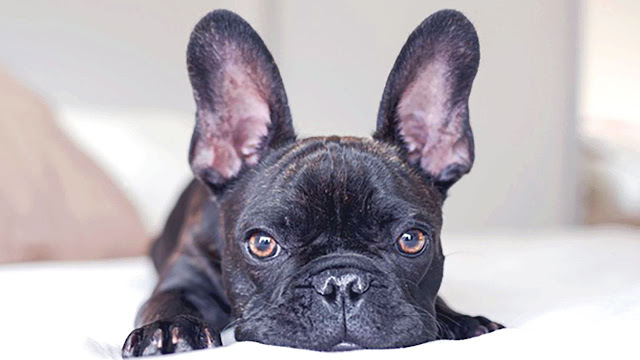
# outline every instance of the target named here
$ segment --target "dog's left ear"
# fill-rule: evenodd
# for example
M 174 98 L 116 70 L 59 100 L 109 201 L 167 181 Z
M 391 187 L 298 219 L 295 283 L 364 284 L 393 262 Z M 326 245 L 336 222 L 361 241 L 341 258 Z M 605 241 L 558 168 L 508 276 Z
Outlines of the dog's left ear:
M 473 81 L 477 71 L 480 56 L 478 40 L 474 27 L 465 16 L 455 10 L 442 10 L 428 17 L 413 31 L 400 53 L 388 78 L 379 109 L 375 139 L 392 143 L 401 147 L 409 162 L 418 166 L 433 180 L 434 184 L 444 191 L 470 170 L 474 159 L 474 142 L 469 120 L 468 101 Z
M 226 182 L 236 177 L 243 168 L 255 165 L 268 150 L 295 140 L 286 94 L 277 66 L 262 40 L 249 24 L 236 14 L 223 10 L 217 10 L 206 15 L 196 26 L 191 35 L 187 52 L 187 65 L 194 96 L 197 107 L 195 128 L 191 142 L 189 160 L 194 174 L 215 190 L 224 186 Z

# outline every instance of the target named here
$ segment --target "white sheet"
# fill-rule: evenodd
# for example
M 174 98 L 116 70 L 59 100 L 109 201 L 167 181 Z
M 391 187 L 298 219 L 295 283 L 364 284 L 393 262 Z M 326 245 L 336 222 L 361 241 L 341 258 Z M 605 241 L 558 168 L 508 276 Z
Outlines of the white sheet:
M 570 358 L 640 359 L 640 234 L 629 230 L 605 228 L 594 230 L 561 230 L 524 233 L 510 232 L 445 236 L 446 270 L 442 293 L 455 308 L 464 312 L 486 315 L 504 323 L 511 328 L 465 341 L 438 341 L 406 349 L 324 353 L 272 347 L 251 343 L 238 343 L 223 348 L 194 352 L 173 357 L 180 360 L 203 359 L 249 359 L 340 358 L 452 358 Z M 120 346 L 131 329 L 135 311 L 152 289 L 155 277 L 151 264 L 145 259 L 124 259 L 96 262 L 23 264 L 0 267 L 0 339 L 2 359 L 38 359 L 42 358 L 85 359 L 119 358 Z

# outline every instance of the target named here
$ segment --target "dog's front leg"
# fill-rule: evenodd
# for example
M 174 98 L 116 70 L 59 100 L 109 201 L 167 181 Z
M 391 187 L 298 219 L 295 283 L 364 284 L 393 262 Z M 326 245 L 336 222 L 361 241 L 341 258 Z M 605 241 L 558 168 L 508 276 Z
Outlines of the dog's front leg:
M 204 257 L 179 254 L 162 274 L 159 282 L 151 297 L 141 308 L 136 319 L 136 329 L 129 335 L 122 349 L 123 358 L 131 357 L 166 354 L 213 347 L 221 345 L 219 331 L 229 322 L 230 316 L 229 306 L 220 286 L 218 276 L 211 276 L 213 269 Z
M 436 302 L 436 318 L 439 324 L 439 337 L 442 339 L 450 339 L 457 340 L 479 336 L 505 327 L 498 323 L 481 316 L 471 316 L 458 313 L 450 308 L 442 299 L 441 297 L 437 297 Z

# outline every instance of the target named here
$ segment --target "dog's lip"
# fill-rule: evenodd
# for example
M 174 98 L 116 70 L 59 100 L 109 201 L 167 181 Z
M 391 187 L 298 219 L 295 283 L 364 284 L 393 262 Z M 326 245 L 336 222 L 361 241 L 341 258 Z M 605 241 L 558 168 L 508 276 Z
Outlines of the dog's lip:
M 345 342 L 343 341 L 333 346 L 330 350 L 331 351 L 349 351 L 362 349 L 362 347 L 356 344 L 349 342 Z

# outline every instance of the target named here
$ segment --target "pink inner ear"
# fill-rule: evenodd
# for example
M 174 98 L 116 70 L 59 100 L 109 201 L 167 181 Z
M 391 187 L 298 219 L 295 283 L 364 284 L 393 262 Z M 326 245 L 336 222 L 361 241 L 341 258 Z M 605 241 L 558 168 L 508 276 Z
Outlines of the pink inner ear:
M 196 171 L 209 169 L 213 169 L 224 178 L 228 179 L 238 174 L 243 163 L 250 165 L 256 164 L 259 159 L 258 153 L 263 139 L 268 134 L 268 127 L 271 121 L 267 101 L 255 79 L 261 79 L 253 74 L 249 74 L 246 67 L 231 63 L 226 66 L 222 72 L 221 86 L 218 90 L 220 95 L 216 98 L 215 105 L 216 113 L 206 109 L 199 109 L 197 115 L 198 119 L 197 130 L 200 135 L 195 146 L 192 166 Z
M 448 69 L 445 63 L 436 59 L 424 67 L 414 81 L 407 88 L 403 94 L 397 108 L 400 134 L 404 137 L 408 152 L 409 160 L 415 163 L 419 162 L 422 168 L 427 172 L 436 177 L 451 164 L 458 164 L 471 168 L 470 144 L 465 134 L 463 119 L 460 113 L 460 107 L 452 109 L 448 102 L 451 95 L 450 85 L 447 80 Z

